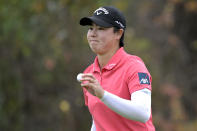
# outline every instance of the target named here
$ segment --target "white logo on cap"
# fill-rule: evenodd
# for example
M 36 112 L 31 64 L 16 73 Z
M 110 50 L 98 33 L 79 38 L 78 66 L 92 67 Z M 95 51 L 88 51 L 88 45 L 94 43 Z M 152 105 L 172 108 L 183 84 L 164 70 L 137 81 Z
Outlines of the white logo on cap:
M 121 22 L 117 21 L 114 21 L 121 26 L 123 28 L 124 28 L 123 24 Z
M 99 15 L 103 12 L 98 12 L 97 10 L 96 14 Z
M 103 13 L 101 12 L 104 12 L 104 14 L 109 14 L 109 11 L 106 9 L 102 7 L 99 8 L 93 12 L 97 14 L 95 15 L 99 15 Z

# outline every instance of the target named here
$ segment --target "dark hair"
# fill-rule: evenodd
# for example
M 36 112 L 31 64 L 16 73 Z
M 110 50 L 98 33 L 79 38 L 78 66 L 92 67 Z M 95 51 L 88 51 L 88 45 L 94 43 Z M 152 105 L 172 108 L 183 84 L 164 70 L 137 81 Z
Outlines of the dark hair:
M 123 47 L 124 45 L 124 31 L 120 39 L 119 43 L 119 47 Z M 120 29 L 121 28 L 115 27 L 114 28 L 114 33 L 118 32 Z

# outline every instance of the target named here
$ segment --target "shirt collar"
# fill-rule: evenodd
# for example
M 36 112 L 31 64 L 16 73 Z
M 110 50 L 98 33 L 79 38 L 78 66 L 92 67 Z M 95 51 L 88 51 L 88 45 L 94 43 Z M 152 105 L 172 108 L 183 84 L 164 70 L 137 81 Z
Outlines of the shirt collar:
M 109 62 L 102 68 L 108 70 L 112 70 L 117 64 L 118 66 L 119 61 L 120 63 L 121 57 L 122 59 L 124 54 L 125 56 L 126 52 L 125 52 L 123 47 L 122 47 L 119 49 L 118 50 L 112 57 L 109 61 Z M 95 71 L 100 72 L 100 69 L 98 61 L 98 57 L 96 57 L 94 61 L 94 65 L 93 69 L 94 73 Z

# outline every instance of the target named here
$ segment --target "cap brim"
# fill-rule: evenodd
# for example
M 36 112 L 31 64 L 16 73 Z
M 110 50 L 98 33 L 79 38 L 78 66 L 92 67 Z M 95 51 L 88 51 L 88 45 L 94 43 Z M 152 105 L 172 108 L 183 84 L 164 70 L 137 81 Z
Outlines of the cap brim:
M 103 27 L 107 27 L 105 28 L 110 27 L 114 26 L 113 25 L 109 23 L 108 23 L 101 19 L 97 17 L 93 16 L 91 17 L 85 17 L 80 20 L 80 25 L 84 26 L 88 25 L 92 25 L 92 23 L 96 23 L 95 24 L 100 26 Z

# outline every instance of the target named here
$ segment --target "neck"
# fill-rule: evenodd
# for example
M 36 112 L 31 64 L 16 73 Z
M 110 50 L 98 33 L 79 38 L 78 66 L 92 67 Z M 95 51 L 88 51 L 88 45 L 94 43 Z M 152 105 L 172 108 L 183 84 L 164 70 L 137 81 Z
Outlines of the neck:
M 117 51 L 119 48 L 115 48 L 117 49 L 114 49 L 104 54 L 97 54 L 98 58 L 98 60 L 100 68 L 101 69 L 107 64 L 112 57 Z

